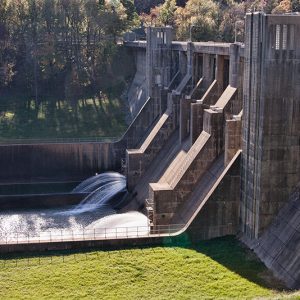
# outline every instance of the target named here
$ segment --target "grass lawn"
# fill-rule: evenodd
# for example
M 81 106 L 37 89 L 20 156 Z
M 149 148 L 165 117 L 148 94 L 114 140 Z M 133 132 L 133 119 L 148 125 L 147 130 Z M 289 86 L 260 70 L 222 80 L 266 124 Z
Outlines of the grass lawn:
M 255 298 L 264 299 L 300 299 L 300 293 L 294 292 L 281 292 L 280 285 L 272 277 L 263 265 L 257 261 L 250 251 L 243 249 L 233 237 L 227 237 L 199 243 L 195 246 L 181 246 L 177 244 L 148 248 L 139 248 L 110 251 L 71 252 L 55 253 L 42 256 L 4 257 L 0 258 L 0 299 L 7 299 L 134 299 L 251 299 Z
M 121 101 L 117 97 L 111 96 L 109 100 L 106 95 L 101 98 L 101 100 L 97 97 L 88 97 L 84 99 L 79 99 L 75 105 L 63 100 L 59 101 L 50 97 L 43 99 L 43 102 L 37 106 L 34 100 L 23 95 L 12 93 L 8 95 L 0 95 L 0 131 L 1 133 L 0 140 L 13 139 L 38 139 L 69 138 L 120 137 L 127 127 L 124 114 L 125 108 Z

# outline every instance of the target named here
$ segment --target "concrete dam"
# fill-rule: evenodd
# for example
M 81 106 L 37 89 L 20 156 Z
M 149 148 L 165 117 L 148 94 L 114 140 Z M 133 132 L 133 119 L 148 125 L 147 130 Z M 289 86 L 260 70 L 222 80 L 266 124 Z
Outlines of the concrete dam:
M 184 233 L 192 240 L 207 239 L 228 235 L 237 235 L 290 288 L 300 288 L 300 198 L 299 194 L 300 174 L 300 39 L 300 15 L 266 15 L 262 13 L 248 13 L 246 17 L 245 43 L 182 42 L 173 40 L 172 28 L 148 27 L 146 41 L 125 40 L 124 44 L 131 53 L 136 66 L 136 73 L 128 93 L 129 106 L 134 119 L 120 141 L 101 143 L 96 142 L 74 143 L 45 143 L 0 145 L 0 183 L 57 181 L 64 180 L 82 180 L 100 171 L 122 171 L 127 179 L 127 205 L 122 211 L 140 210 L 147 215 L 149 222 L 147 236 L 133 239 L 136 244 L 144 238 L 144 242 L 159 242 L 164 235 L 178 235 Z M 110 243 L 123 243 L 127 238 L 129 245 L 132 237 L 126 231 L 118 241 L 111 239 Z M 100 239 L 88 238 L 89 246 L 100 245 Z M 5 245 L 8 252 L 21 247 Z M 71 240 L 64 248 L 73 246 Z M 6 200 L 0 198 L 0 203 L 4 205 Z M 49 243 L 43 249 L 52 249 Z

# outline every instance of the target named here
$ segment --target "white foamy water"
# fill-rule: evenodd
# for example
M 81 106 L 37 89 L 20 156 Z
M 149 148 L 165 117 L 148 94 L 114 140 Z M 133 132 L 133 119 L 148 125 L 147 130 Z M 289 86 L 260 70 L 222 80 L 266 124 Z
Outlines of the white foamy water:
M 58 214 L 59 210 L 48 210 L 31 211 L 12 213 L 6 213 L 0 214 L 0 243 L 13 242 L 55 241 L 72 240 L 114 238 L 130 236 L 140 236 L 149 234 L 148 222 L 148 218 L 140 212 L 130 212 L 121 214 L 117 214 L 112 210 L 106 210 L 105 216 L 102 211 L 91 212 L 75 215 L 66 215 Z
M 132 212 L 121 214 L 116 213 L 115 207 L 119 207 L 123 200 L 126 189 L 126 179 L 123 175 L 113 172 L 108 172 L 91 177 L 79 184 L 72 192 L 75 193 L 91 193 L 76 206 L 56 209 L 35 210 L 7 212 L 0 214 L 0 243 L 22 242 L 75 240 L 90 239 L 114 238 L 145 235 L 149 234 L 148 221 L 146 216 L 138 212 Z

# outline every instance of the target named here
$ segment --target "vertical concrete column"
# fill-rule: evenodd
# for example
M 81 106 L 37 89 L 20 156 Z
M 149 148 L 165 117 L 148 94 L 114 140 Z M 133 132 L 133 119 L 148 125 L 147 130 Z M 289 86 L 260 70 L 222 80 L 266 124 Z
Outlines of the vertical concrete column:
M 260 99 L 262 75 L 262 69 L 264 63 L 262 49 L 262 41 L 264 44 L 262 33 L 262 27 L 263 15 L 257 13 L 253 14 L 247 14 L 246 19 L 245 54 L 244 81 L 243 126 L 242 147 L 243 151 L 242 156 L 242 187 L 241 210 L 241 229 L 248 238 L 252 239 L 258 237 L 259 229 L 259 213 L 260 191 L 261 169 L 260 165 L 262 157 L 262 150 L 259 146 L 260 135 L 262 127 L 261 105 Z M 235 84 L 237 79 L 234 75 L 237 74 L 234 62 L 230 62 L 231 68 L 231 84 Z M 237 48 L 234 46 L 231 50 L 232 57 Z
M 213 152 L 214 152 L 214 158 L 221 154 L 224 148 L 224 135 L 223 137 L 224 130 L 223 125 L 224 127 L 224 118 L 222 109 L 216 108 L 212 109 L 206 109 L 204 110 L 203 121 L 203 130 L 210 134 L 211 135 Z
M 190 117 L 191 113 L 190 108 L 191 104 L 191 100 L 184 97 L 180 99 L 180 127 L 179 138 L 180 142 L 184 141 L 188 136 L 190 132 Z
M 214 65 L 213 64 L 213 60 L 210 54 L 204 53 L 203 56 L 203 84 L 205 89 L 207 89 L 214 79 L 213 76 L 214 71 L 213 69 Z
M 218 85 L 218 93 L 221 95 L 225 87 L 224 86 L 224 56 L 222 55 L 216 55 L 216 78 Z
M 229 50 L 230 54 L 229 73 L 229 84 L 230 86 L 238 88 L 240 79 L 240 71 L 239 73 L 240 65 L 240 46 L 237 44 L 231 44 Z
M 194 44 L 192 42 L 188 42 L 187 45 L 187 71 L 186 69 L 187 74 L 191 74 L 191 75 L 193 74 L 194 66 L 193 56 L 194 52 Z
M 190 132 L 191 146 L 194 143 L 202 131 L 203 129 L 203 107 L 202 103 L 198 102 L 196 103 L 192 103 L 190 107 L 191 111 Z
M 290 195 L 299 183 L 300 165 L 300 150 L 299 145 L 300 123 L 299 119 L 300 107 L 300 72 L 300 43 L 298 38 L 300 30 L 300 16 L 265 15 L 260 12 L 246 15 L 246 32 L 244 82 L 243 97 L 244 101 L 243 110 L 242 172 L 241 229 L 248 239 L 255 239 L 261 236 L 275 218 L 280 209 L 288 200 Z
M 241 116 L 234 116 L 232 119 L 226 120 L 225 127 L 225 157 L 224 161 L 226 166 L 227 166 L 235 155 L 237 151 L 241 149 L 241 131 L 242 127 Z
M 165 86 L 166 86 L 170 83 L 172 70 L 171 66 L 172 54 L 171 56 L 172 34 L 172 28 L 168 27 L 160 28 L 147 27 L 147 36 L 146 59 L 146 71 L 147 93 L 147 97 L 154 98 L 155 107 L 154 108 L 154 114 L 162 114 L 164 110 L 165 105 L 162 105 L 163 98 L 161 93 Z
M 152 48 L 151 46 L 152 44 L 151 27 L 147 27 L 146 30 L 147 43 L 146 50 L 146 73 L 147 91 L 147 98 L 148 98 L 152 96 L 152 87 L 153 75 L 152 77 L 153 69 L 152 71 L 153 61 Z
M 185 52 L 181 51 L 179 53 L 179 70 L 181 74 L 185 75 L 186 73 L 188 61 L 187 58 L 187 54 L 186 56 Z

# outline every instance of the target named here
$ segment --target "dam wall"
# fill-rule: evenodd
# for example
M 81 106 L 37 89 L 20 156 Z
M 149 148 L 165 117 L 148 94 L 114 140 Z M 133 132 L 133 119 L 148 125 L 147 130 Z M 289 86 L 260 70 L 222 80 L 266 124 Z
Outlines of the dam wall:
M 256 239 L 265 231 L 298 184 L 300 180 L 300 146 L 299 142 L 300 128 L 300 44 L 298 37 L 300 33 L 300 18 L 296 15 L 266 15 L 258 13 L 246 15 L 246 31 L 245 58 L 243 118 L 242 167 L 241 227 L 241 231 L 250 239 Z

